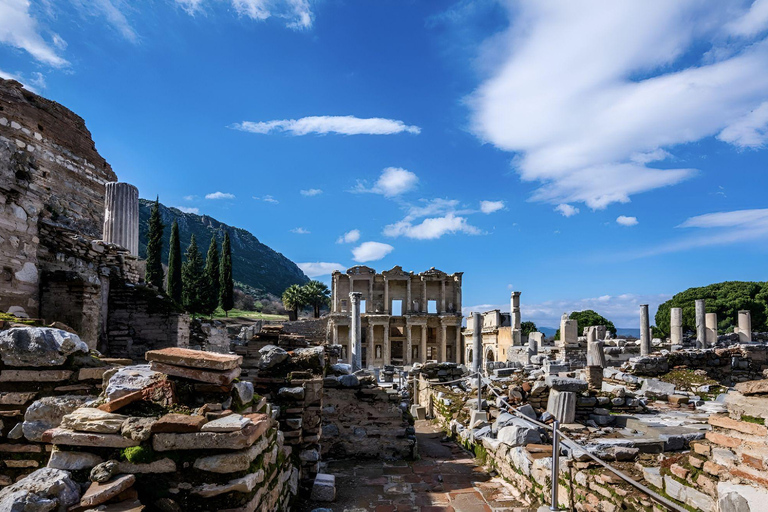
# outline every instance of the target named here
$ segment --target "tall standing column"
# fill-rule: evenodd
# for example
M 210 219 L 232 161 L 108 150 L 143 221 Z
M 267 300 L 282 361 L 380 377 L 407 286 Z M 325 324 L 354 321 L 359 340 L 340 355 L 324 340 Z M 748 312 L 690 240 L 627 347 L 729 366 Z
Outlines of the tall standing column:
M 441 323 L 441 329 L 440 350 L 440 354 L 441 362 L 448 362 L 447 353 L 447 326 L 443 323 Z
M 439 313 L 445 313 L 446 311 L 446 287 L 445 280 L 442 280 L 441 283 L 440 305 L 440 309 Z
M 517 291 L 513 291 L 511 294 L 510 304 L 511 316 L 512 342 L 512 346 L 522 346 L 521 314 L 520 307 L 520 298 L 521 292 Z
M 389 293 L 388 278 L 384 276 L 384 311 L 387 315 L 391 315 L 391 310 L 389 298 Z
M 482 363 L 482 317 L 479 313 L 475 312 L 472 315 L 473 343 L 472 372 L 477 372 L 481 371 Z
M 406 346 L 404 352 L 404 362 L 403 360 L 405 366 L 411 365 L 412 357 L 412 325 L 406 323 L 405 329 L 406 333 Z
M 705 313 L 705 325 L 706 331 L 705 335 L 708 346 L 712 346 L 716 345 L 718 336 L 717 315 L 716 313 Z
M 368 335 L 366 355 L 366 365 L 370 368 L 374 363 L 375 357 L 376 359 L 375 348 L 374 326 L 369 319 L 368 331 Z
M 419 353 L 421 362 L 426 364 L 427 358 L 427 327 L 426 323 L 420 326 L 421 332 L 421 343 Z
M 682 308 L 670 308 L 670 339 L 672 345 L 681 345 L 683 337 L 683 312 Z
M 116 244 L 127 249 L 133 256 L 138 256 L 139 240 L 139 195 L 136 187 L 127 183 L 117 182 L 106 183 L 105 206 L 105 214 L 103 230 L 103 240 L 108 243 Z
M 740 310 L 738 313 L 738 329 L 739 341 L 743 343 L 752 341 L 751 311 L 747 310 Z
M 461 364 L 463 351 L 462 342 L 461 325 L 458 325 L 454 328 L 456 329 L 455 350 L 455 361 L 457 364 Z
M 641 345 L 641 355 L 645 356 L 651 354 L 651 339 L 649 315 L 649 307 L 646 303 L 645 305 L 640 305 L 640 323 Z
M 362 331 L 361 320 L 361 313 L 360 306 L 362 294 L 359 292 L 350 292 L 351 312 L 350 334 L 351 362 L 354 371 L 362 369 L 361 344 Z
M 383 350 L 384 364 L 389 365 L 391 364 L 391 351 L 390 330 L 389 323 L 384 325 L 384 335 Z
M 706 305 L 704 299 L 699 299 L 695 301 L 695 321 L 697 336 L 697 343 L 699 348 L 707 348 L 706 337 Z
M 428 313 L 428 309 L 427 288 L 427 284 L 426 280 L 422 280 L 423 295 L 422 308 L 421 312 L 424 313 Z
M 411 286 L 411 279 L 409 276 L 406 282 L 406 298 L 407 302 L 404 309 L 404 314 L 410 314 L 413 310 L 413 304 Z

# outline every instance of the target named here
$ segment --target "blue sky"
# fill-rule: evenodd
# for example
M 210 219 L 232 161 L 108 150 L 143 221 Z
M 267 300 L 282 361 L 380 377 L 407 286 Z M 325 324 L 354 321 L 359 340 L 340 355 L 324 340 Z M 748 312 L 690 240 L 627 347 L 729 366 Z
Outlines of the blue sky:
M 768 217 L 765 143 L 768 133 L 768 0 L 745 1 L 533 2 L 449 2 L 310 0 L 70 0 L 54 1 L 0 0 L 0 72 L 67 106 L 85 119 L 98 149 L 124 181 L 138 185 L 142 196 L 208 215 L 246 230 L 298 263 L 311 275 L 327 282 L 330 269 L 362 263 L 381 270 L 397 265 L 419 272 L 434 266 L 448 272 L 464 271 L 464 306 L 471 309 L 507 308 L 510 289 L 522 290 L 523 317 L 551 327 L 563 312 L 591 307 L 625 328 L 638 325 L 638 304 L 655 305 L 684 288 L 728 280 L 766 280 Z

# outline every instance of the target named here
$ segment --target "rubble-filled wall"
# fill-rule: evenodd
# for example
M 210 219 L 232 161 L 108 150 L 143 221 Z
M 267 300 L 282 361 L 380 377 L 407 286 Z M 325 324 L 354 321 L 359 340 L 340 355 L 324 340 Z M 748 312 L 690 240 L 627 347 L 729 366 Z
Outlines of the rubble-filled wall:
M 39 231 L 38 223 L 45 219 L 74 229 L 78 232 L 96 238 L 100 237 L 103 220 L 103 200 L 105 183 L 117 180 L 109 164 L 98 154 L 83 120 L 65 107 L 29 92 L 13 80 L 0 80 L 0 202 L 0 283 L 0 310 L 5 311 L 12 306 L 21 306 L 32 316 L 39 316 L 39 289 L 41 269 L 38 260 L 38 246 L 47 242 Z

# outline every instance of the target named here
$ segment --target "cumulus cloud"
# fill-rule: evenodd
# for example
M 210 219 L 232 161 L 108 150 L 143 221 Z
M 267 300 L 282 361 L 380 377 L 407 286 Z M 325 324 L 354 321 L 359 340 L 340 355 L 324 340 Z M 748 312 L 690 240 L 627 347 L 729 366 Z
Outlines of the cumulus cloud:
M 337 244 L 348 243 L 356 243 L 360 238 L 360 231 L 356 228 L 345 233 L 337 239 Z
M 466 215 L 477 212 L 470 210 L 459 210 L 459 201 L 439 198 L 427 201 L 423 199 L 420 204 L 407 206 L 407 214 L 402 220 L 384 227 L 383 234 L 389 237 L 396 237 L 403 236 L 414 239 L 427 240 L 439 238 L 447 234 L 463 233 L 473 235 L 483 234 L 480 229 L 470 224 Z
M 485 63 L 491 63 L 490 75 L 469 98 L 472 129 L 481 139 L 517 155 L 514 165 L 522 180 L 541 184 L 531 199 L 557 204 L 582 202 L 594 209 L 629 201 L 632 195 L 683 182 L 697 172 L 690 168 L 657 169 L 651 162 L 666 159 L 674 146 L 718 135 L 728 143 L 751 146 L 762 143 L 767 117 L 761 106 L 768 98 L 768 41 L 763 39 L 767 25 L 764 0 L 757 1 L 749 11 L 745 5 L 716 2 L 668 2 L 661 0 L 609 2 L 573 2 L 565 0 L 546 2 L 508 2 L 511 23 L 506 32 L 493 38 L 483 54 Z
M 504 201 L 491 201 L 483 200 L 480 204 L 480 208 L 483 213 L 488 214 L 504 209 L 505 205 Z
M 352 250 L 353 257 L 355 261 L 361 263 L 380 260 L 382 259 L 394 250 L 394 247 L 388 244 L 378 242 L 368 241 L 361 244 L 353 249 Z
M 605 295 L 587 298 L 548 301 L 539 303 L 528 303 L 524 300 L 521 301 L 521 312 L 523 321 L 533 321 L 539 327 L 559 328 L 560 319 L 563 313 L 592 309 L 614 323 L 615 327 L 626 328 L 639 328 L 639 305 L 648 303 L 652 322 L 659 304 L 668 300 L 672 296 L 665 294 L 644 295 L 627 293 L 618 295 Z M 508 312 L 510 304 L 506 302 L 501 304 L 481 304 L 462 308 L 465 314 L 471 311 L 486 311 L 497 309 Z
M 390 198 L 403 194 L 412 190 L 417 186 L 419 179 L 416 174 L 403 168 L 390 167 L 383 170 L 380 176 L 372 187 L 368 187 L 365 181 L 360 180 L 351 192 L 364 193 L 374 193 L 383 195 Z
M 343 270 L 346 268 L 339 263 L 327 262 L 305 262 L 303 263 L 297 263 L 297 265 L 307 276 L 311 278 L 329 275 L 336 270 Z
M 176 208 L 184 213 L 199 214 L 199 208 L 195 207 L 176 206 L 175 208 Z
M 41 35 L 38 22 L 30 13 L 31 2 L 27 0 L 4 0 L 0 5 L 0 42 L 26 51 L 38 61 L 56 67 L 63 67 L 69 65 L 68 61 L 61 57 L 51 45 Z
M 311 197 L 319 195 L 323 193 L 322 189 L 312 188 L 311 189 L 307 189 L 303 190 L 300 191 L 300 194 L 307 197 Z
M 312 134 L 326 135 L 332 133 L 346 135 L 387 135 L 405 132 L 415 134 L 420 133 L 420 128 L 416 126 L 410 126 L 401 121 L 381 118 L 360 118 L 353 116 L 311 116 L 298 119 L 289 119 L 260 122 L 245 121 L 231 125 L 230 128 L 251 133 L 264 134 L 282 132 L 297 136 Z
M 555 211 L 560 212 L 563 216 L 568 217 L 574 216 L 580 212 L 579 208 L 578 208 L 566 203 L 562 203 L 555 207 Z
M 238 15 L 261 21 L 271 18 L 276 18 L 284 20 L 287 27 L 299 30 L 309 29 L 313 24 L 314 16 L 308 0 L 230 0 L 232 6 Z M 195 15 L 203 11 L 206 0 L 176 0 L 176 3 L 191 15 Z
M 211 200 L 230 199 L 235 199 L 235 195 L 218 191 L 217 192 L 206 194 L 205 199 Z
M 638 221 L 636 217 L 632 216 L 626 216 L 622 215 L 618 217 L 617 216 L 616 222 L 621 225 L 624 226 L 631 227 L 629 226 L 634 226 L 638 224 Z
M 290 231 L 295 234 L 299 234 L 303 235 L 312 233 L 310 231 L 302 227 L 298 227 L 290 230 Z

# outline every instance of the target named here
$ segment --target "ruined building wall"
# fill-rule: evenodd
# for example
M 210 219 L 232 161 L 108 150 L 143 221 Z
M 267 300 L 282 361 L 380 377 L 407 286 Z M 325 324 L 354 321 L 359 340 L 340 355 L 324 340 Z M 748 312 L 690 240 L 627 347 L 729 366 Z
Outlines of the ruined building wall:
M 23 89 L 18 82 L 0 79 L 0 284 L 0 310 L 5 311 L 12 306 L 22 306 L 30 316 L 39 316 L 39 287 L 41 270 L 38 259 L 39 246 L 46 243 L 38 228 L 40 220 L 47 220 L 71 228 L 84 235 L 99 239 L 103 222 L 103 202 L 105 183 L 117 180 L 109 164 L 97 153 L 90 133 L 81 118 L 66 108 Z

